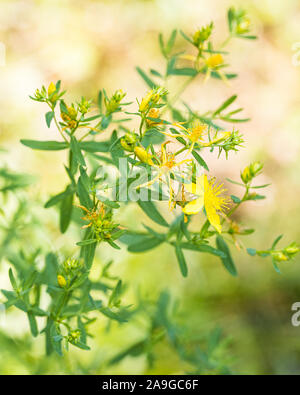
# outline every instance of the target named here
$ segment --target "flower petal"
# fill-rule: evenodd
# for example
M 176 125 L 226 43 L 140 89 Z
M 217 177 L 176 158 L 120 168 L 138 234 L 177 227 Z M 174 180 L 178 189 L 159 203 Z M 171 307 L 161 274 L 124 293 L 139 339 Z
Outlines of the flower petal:
M 216 209 L 212 206 L 214 205 L 208 204 L 206 202 L 205 207 L 207 217 L 210 223 L 218 232 L 219 233 L 221 233 L 222 229 L 219 216 L 217 213 Z
M 204 197 L 200 197 L 200 198 L 194 200 L 188 203 L 182 210 L 185 214 L 189 215 L 196 214 L 202 210 L 204 205 Z

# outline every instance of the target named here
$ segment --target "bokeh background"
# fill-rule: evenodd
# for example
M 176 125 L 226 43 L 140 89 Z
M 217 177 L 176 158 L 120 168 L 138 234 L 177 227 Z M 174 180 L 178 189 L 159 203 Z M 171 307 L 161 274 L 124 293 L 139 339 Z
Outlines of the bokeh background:
M 204 84 L 199 79 L 185 91 L 183 99 L 200 112 L 215 108 L 231 95 L 238 94 L 238 102 L 251 121 L 240 126 L 246 141 L 245 148 L 228 160 L 206 157 L 210 168 L 219 179 L 237 179 L 241 169 L 251 161 L 262 160 L 266 169 L 257 182 L 273 183 L 266 191 L 267 200 L 247 203 L 237 214 L 246 225 L 258 229 L 254 234 L 245 238 L 246 247 L 268 248 L 277 235 L 284 233 L 283 243 L 299 241 L 300 149 L 300 68 L 295 61 L 293 46 L 300 41 L 300 5 L 298 0 L 210 0 L 97 0 L 57 0 L 31 1 L 0 0 L 0 40 L 6 47 L 6 62 L 0 69 L 0 146 L 8 151 L 0 155 L 1 161 L 17 171 L 25 172 L 36 177 L 36 182 L 27 192 L 32 203 L 31 212 L 42 225 L 38 234 L 24 234 L 19 243 L 30 244 L 30 237 L 35 237 L 49 250 L 75 252 L 72 230 L 62 237 L 57 229 L 58 214 L 55 209 L 43 210 L 42 204 L 67 182 L 62 167 L 65 154 L 31 151 L 19 143 L 20 138 L 41 139 L 57 139 L 56 129 L 47 129 L 44 119 L 46 108 L 28 98 L 39 86 L 61 79 L 69 100 L 85 96 L 95 99 L 99 89 L 104 88 L 110 93 L 123 88 L 130 100 L 145 94 L 146 87 L 134 69 L 138 65 L 145 69 L 162 67 L 163 63 L 158 44 L 158 32 L 169 34 L 175 27 L 189 33 L 213 20 L 216 27 L 214 38 L 219 43 L 226 34 L 226 12 L 229 6 L 242 6 L 249 12 L 258 41 L 235 40 L 231 45 L 231 70 L 238 72 L 239 77 L 228 86 L 214 80 Z M 162 289 L 168 289 L 179 302 L 187 320 L 198 329 L 205 331 L 219 325 L 229 339 L 228 354 L 232 370 L 237 373 L 258 374 L 300 374 L 300 329 L 291 325 L 291 305 L 300 300 L 300 258 L 281 265 L 282 275 L 276 273 L 270 261 L 233 252 L 240 276 L 231 278 L 217 260 L 198 254 L 188 253 L 190 276 L 186 279 L 181 278 L 173 252 L 165 246 L 143 255 L 132 255 L 123 250 L 114 254 L 114 271 L 130 284 L 155 298 Z M 26 317 L 12 309 L 1 322 L 0 345 L 0 373 L 132 373 L 181 373 L 182 367 L 171 351 L 163 347 L 157 348 L 157 363 L 152 370 L 148 368 L 144 357 L 128 357 L 121 363 L 110 368 L 102 366 L 105 358 L 125 348 L 141 335 L 131 326 L 113 326 L 108 335 L 100 321 L 94 328 L 93 350 L 89 352 L 72 350 L 64 357 L 44 357 L 43 340 L 31 340 Z M 119 217 L 130 226 L 142 212 L 130 205 Z M 8 263 L 1 264 L 0 288 L 8 289 Z M 110 249 L 98 253 L 96 270 L 113 255 Z

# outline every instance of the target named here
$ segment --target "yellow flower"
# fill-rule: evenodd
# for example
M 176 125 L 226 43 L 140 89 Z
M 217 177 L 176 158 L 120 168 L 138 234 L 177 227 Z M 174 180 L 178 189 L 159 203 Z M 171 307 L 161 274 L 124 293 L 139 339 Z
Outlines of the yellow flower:
M 186 128 L 179 124 L 178 122 L 173 125 L 179 128 L 185 133 L 181 136 L 177 134 L 173 134 L 160 131 L 163 134 L 169 137 L 176 138 L 180 137 L 184 137 L 189 139 L 191 143 L 188 153 L 191 153 L 196 143 L 202 147 L 209 147 L 213 145 L 213 144 L 217 144 L 222 142 L 226 140 L 231 134 L 231 132 L 218 132 L 213 139 L 206 142 L 204 140 L 205 135 L 208 135 L 208 129 L 207 125 L 199 122 L 195 122 L 191 128 Z
M 194 143 L 198 142 L 199 140 L 203 140 L 203 137 L 204 133 L 207 129 L 207 125 L 196 122 L 192 128 L 188 130 L 189 132 L 189 139 Z
M 173 184 L 172 180 L 171 175 L 175 168 L 185 163 L 189 163 L 193 160 L 189 159 L 183 160 L 179 162 L 175 162 L 175 154 L 166 151 L 166 145 L 171 141 L 167 141 L 161 145 L 161 154 L 159 158 L 158 156 L 159 164 L 154 164 L 151 159 L 151 163 L 147 162 L 157 170 L 157 175 L 150 181 L 140 185 L 136 188 L 147 187 L 153 185 L 157 181 L 161 181 L 167 184 L 169 188 L 169 206 L 174 207 L 173 201 L 174 193 Z M 166 180 L 163 179 L 166 178 Z
M 227 205 L 230 200 L 226 197 L 219 196 L 226 190 L 222 189 L 223 184 L 219 185 L 214 185 L 214 179 L 208 180 L 207 175 L 203 175 L 197 178 L 196 183 L 184 184 L 185 190 L 197 196 L 195 199 L 185 205 L 183 209 L 183 212 L 188 215 L 196 214 L 205 208 L 206 214 L 209 221 L 212 226 L 220 233 L 222 229 L 221 224 L 220 218 L 218 212 L 223 212 Z
M 204 81 L 205 82 L 210 78 L 212 71 L 215 71 L 228 86 L 229 84 L 229 83 L 225 74 L 220 70 L 220 66 L 224 65 L 224 59 L 222 55 L 220 54 L 214 54 L 204 60 L 206 61 L 205 62 L 207 69 L 206 75 Z
M 158 109 L 152 108 L 149 112 L 147 116 L 147 117 L 152 118 L 159 118 L 160 113 Z M 149 127 L 161 124 L 163 122 L 161 121 L 156 121 L 148 119 L 146 119 L 146 122 Z
M 67 283 L 65 278 L 61 275 L 58 275 L 57 278 L 58 283 L 60 287 L 64 288 L 65 287 Z
M 222 55 L 220 54 L 212 54 L 207 60 L 206 58 L 206 63 L 209 68 L 215 68 L 223 64 L 224 63 L 224 59 Z

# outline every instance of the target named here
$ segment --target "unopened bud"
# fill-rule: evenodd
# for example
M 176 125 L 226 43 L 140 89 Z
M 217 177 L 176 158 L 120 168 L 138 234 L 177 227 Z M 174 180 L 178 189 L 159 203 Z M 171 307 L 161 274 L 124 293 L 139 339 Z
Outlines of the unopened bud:
M 151 157 L 144 148 L 140 147 L 135 147 L 134 150 L 134 152 L 138 158 L 139 158 L 141 162 L 146 163 L 150 165 L 153 165 L 153 163 L 151 159 Z
M 57 278 L 58 283 L 61 288 L 64 288 L 65 287 L 67 283 L 65 278 L 61 275 L 58 275 Z

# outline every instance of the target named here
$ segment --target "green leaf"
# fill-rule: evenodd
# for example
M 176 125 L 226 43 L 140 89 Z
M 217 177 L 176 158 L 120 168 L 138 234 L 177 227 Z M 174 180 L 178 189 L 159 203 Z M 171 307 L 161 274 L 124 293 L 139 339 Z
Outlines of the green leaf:
M 138 204 L 140 207 L 152 221 L 153 221 L 162 226 L 167 227 L 169 226 L 165 219 L 162 216 L 158 210 L 155 205 L 152 201 L 138 201 Z
M 163 36 L 160 32 L 159 37 L 159 43 L 161 52 L 164 57 L 167 57 L 166 51 L 164 47 L 164 43 Z
M 49 208 L 59 203 L 67 196 L 72 194 L 73 193 L 71 188 L 72 187 L 68 186 L 65 191 L 56 195 L 52 197 L 46 202 L 44 206 L 45 208 Z
M 152 75 L 157 76 L 155 77 L 163 78 L 163 77 L 157 70 L 151 69 L 150 72 Z
M 86 187 L 84 180 L 82 176 L 80 176 L 78 180 L 77 187 L 77 192 L 80 202 L 80 204 L 87 208 L 87 209 L 91 209 L 93 205 L 92 201 L 89 195 L 89 193 Z
M 198 244 L 189 243 L 185 242 L 187 243 L 180 243 L 179 245 L 182 249 L 186 249 L 200 252 L 207 253 L 223 258 L 227 257 L 226 256 L 224 252 L 209 245 L 205 244 L 201 244 L 197 245 Z M 175 243 L 170 243 L 173 245 L 175 245 Z
M 258 189 L 267 187 L 271 185 L 272 184 L 263 184 L 265 185 L 256 186 L 252 186 L 249 188 L 254 189 Z
M 237 271 L 232 258 L 231 255 L 231 254 L 226 242 L 225 241 L 222 237 L 223 236 L 218 235 L 216 239 L 216 244 L 219 250 L 221 250 L 225 255 L 225 257 L 221 259 L 224 266 L 232 276 L 237 276 Z
M 109 239 L 108 239 L 105 241 L 109 244 L 111 244 L 109 245 L 115 249 L 119 250 L 121 249 L 116 243 L 115 244 L 113 240 Z
M 152 81 L 140 67 L 136 67 L 136 69 L 139 74 L 148 86 L 152 89 L 156 88 L 157 85 Z
M 180 31 L 181 34 L 184 39 L 190 43 L 194 45 L 193 40 L 189 37 L 182 31 Z
M 226 178 L 227 181 L 233 184 L 238 185 L 244 187 L 244 184 L 241 183 L 230 179 L 228 178 Z
M 226 116 L 221 116 L 220 119 L 227 122 L 234 123 L 241 123 L 248 122 L 252 119 L 248 118 L 244 118 L 242 119 L 233 118 Z
M 79 142 L 79 146 L 81 150 L 93 153 L 98 152 L 109 152 L 109 148 L 110 144 L 109 142 L 105 142 L 87 141 L 82 141 L 84 142 Z
M 255 200 L 253 201 L 258 200 L 262 200 L 266 199 L 266 197 L 262 195 L 256 194 L 254 195 L 248 195 L 247 200 Z
M 225 109 L 229 106 L 237 99 L 237 95 L 234 95 L 232 96 L 223 103 L 213 114 L 213 116 L 215 116 L 222 112 Z
M 237 37 L 245 39 L 256 40 L 257 38 L 257 36 L 253 35 L 238 35 Z
M 256 254 L 256 249 L 252 248 L 247 248 L 247 251 L 250 256 L 255 256 Z
M 69 226 L 71 220 L 73 208 L 73 194 L 69 195 L 66 195 L 62 201 L 61 203 L 60 212 L 60 227 L 61 233 L 65 233 Z
M 108 304 L 109 307 L 118 306 L 120 303 L 120 299 L 122 292 L 122 282 L 123 281 L 119 280 L 111 295 L 109 299 Z
M 194 150 L 193 149 L 192 154 L 198 163 L 204 168 L 208 171 L 209 171 L 209 169 L 206 163 L 202 157 Z
M 192 68 L 176 68 L 169 70 L 168 74 L 171 75 L 184 76 L 188 76 L 195 77 L 198 73 L 198 71 Z
M 77 246 L 83 246 L 95 243 L 97 243 L 97 239 L 86 239 L 88 240 L 84 240 L 76 243 Z
M 275 260 L 276 259 L 272 259 L 272 263 L 275 270 L 278 274 L 281 274 L 281 272 Z
M 237 204 L 241 203 L 241 199 L 234 195 L 231 195 L 231 198 L 233 202 Z
M 185 258 L 183 253 L 182 250 L 179 245 L 176 245 L 175 250 L 176 256 L 179 264 L 180 270 L 183 276 L 183 277 L 187 277 L 188 271 L 188 270 Z
M 10 267 L 9 272 L 9 276 L 11 284 L 14 290 L 16 291 L 18 287 L 16 280 L 13 273 L 12 269 Z
M 233 26 L 234 16 L 234 12 L 233 8 L 229 8 L 227 15 L 228 23 L 229 31 L 232 32 Z
M 81 151 L 80 146 L 78 142 L 74 136 L 71 136 L 70 147 L 75 159 L 80 165 L 85 167 L 86 165 L 84 158 Z
M 64 149 L 68 148 L 68 144 L 66 142 L 50 141 L 42 141 L 32 140 L 22 139 L 21 142 L 24 145 L 33 149 L 39 150 L 54 151 L 64 150 Z
M 50 327 L 51 345 L 53 348 L 58 354 L 58 355 L 63 356 L 62 349 L 62 342 L 63 336 L 59 333 L 58 332 L 54 323 L 52 322 Z M 48 327 L 47 329 L 49 330 Z
M 167 44 L 166 47 L 166 51 L 168 55 L 172 50 L 175 43 L 176 38 L 177 34 L 177 30 L 175 29 L 174 29 L 171 34 Z
M 51 123 L 54 117 L 54 113 L 52 110 L 51 112 L 47 112 L 45 115 L 46 123 L 48 127 L 49 129 L 51 124 Z
M 35 317 L 32 312 L 28 312 L 27 314 L 31 331 L 31 332 L 34 338 L 35 337 L 39 334 L 37 324 Z
M 219 73 L 215 71 L 212 71 L 211 73 L 211 77 L 215 78 L 216 79 L 222 79 Z M 238 75 L 234 73 L 229 73 L 224 75 L 227 77 L 225 78 L 229 79 L 233 79 L 237 77 Z M 206 73 L 206 70 L 204 70 L 203 73 Z
M 275 239 L 275 240 L 272 245 L 271 249 L 273 250 L 281 239 L 282 239 L 283 235 L 284 234 L 280 235 Z
M 80 341 L 76 341 L 78 342 L 70 342 L 70 344 L 72 344 L 74 346 L 83 350 L 88 350 L 86 351 L 90 350 L 90 347 Z
M 88 243 L 90 244 L 81 246 L 80 256 L 84 261 L 85 265 L 89 270 L 92 265 L 95 254 L 97 243 Z M 85 235 L 84 240 L 88 240 L 93 238 L 93 232 L 89 229 L 87 229 Z
M 128 231 L 119 238 L 120 239 L 118 240 L 127 245 L 136 244 L 140 242 L 140 241 L 142 242 L 145 236 L 149 236 L 145 233 L 137 233 Z
M 128 250 L 129 252 L 138 253 L 148 251 L 154 248 L 163 243 L 163 240 L 159 239 L 155 237 L 149 236 L 145 236 L 144 238 L 140 238 L 139 242 L 135 244 L 131 244 L 128 246 Z
M 112 120 L 112 114 L 108 114 L 110 115 L 104 116 L 103 117 L 101 121 L 101 127 L 102 129 L 106 129 L 109 125 Z

